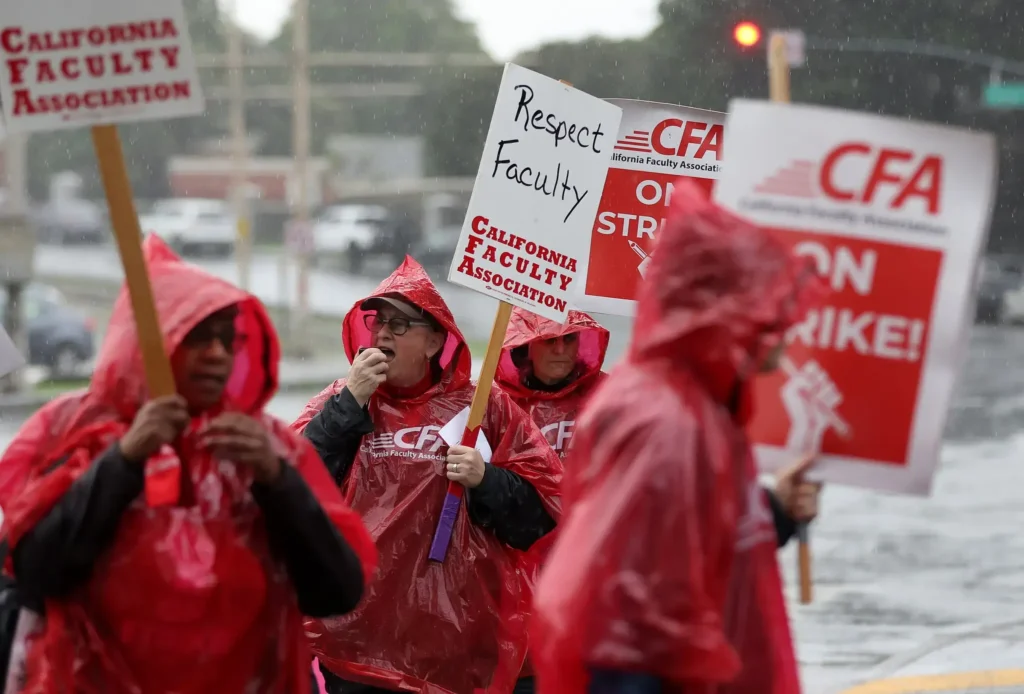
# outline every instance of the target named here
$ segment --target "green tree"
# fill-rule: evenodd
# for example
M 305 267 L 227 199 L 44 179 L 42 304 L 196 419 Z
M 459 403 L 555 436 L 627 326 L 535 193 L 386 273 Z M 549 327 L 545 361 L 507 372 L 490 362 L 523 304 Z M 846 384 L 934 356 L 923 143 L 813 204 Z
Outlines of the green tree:
M 648 70 L 652 53 L 646 39 L 626 40 L 617 41 L 599 37 L 591 37 L 579 42 L 557 42 L 546 44 L 519 57 L 533 69 L 551 77 L 568 81 L 581 90 L 599 97 L 649 99 Z

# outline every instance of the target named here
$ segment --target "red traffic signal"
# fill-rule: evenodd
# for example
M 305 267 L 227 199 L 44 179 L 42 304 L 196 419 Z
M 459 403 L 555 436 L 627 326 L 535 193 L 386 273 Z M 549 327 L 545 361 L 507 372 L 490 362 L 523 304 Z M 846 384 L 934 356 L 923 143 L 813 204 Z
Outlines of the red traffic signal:
M 735 26 L 733 34 L 734 39 L 738 45 L 744 48 L 750 48 L 758 44 L 761 38 L 761 30 L 754 22 L 744 21 Z

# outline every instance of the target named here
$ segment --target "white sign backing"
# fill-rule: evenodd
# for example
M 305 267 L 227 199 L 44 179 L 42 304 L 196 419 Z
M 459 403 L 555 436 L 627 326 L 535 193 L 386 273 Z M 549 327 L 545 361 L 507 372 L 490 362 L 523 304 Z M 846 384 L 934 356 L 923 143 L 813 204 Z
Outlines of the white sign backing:
M 35 0 L 0 3 L 0 95 L 9 132 L 32 132 L 202 114 L 204 103 L 181 0 Z
M 756 416 L 747 429 L 763 463 L 770 469 L 811 451 L 822 454 L 814 473 L 824 480 L 896 492 L 927 494 L 937 466 L 945 421 L 970 334 L 978 263 L 987 235 L 995 195 L 997 152 L 994 136 L 966 130 L 829 108 L 741 100 L 732 102 L 726 124 L 728 165 L 714 190 L 716 201 L 767 228 L 797 254 L 813 259 L 831 294 L 789 333 L 786 357 L 776 373 L 758 379 Z
M 512 63 L 506 65 L 469 206 L 448 277 L 451 281 L 557 321 L 565 320 L 578 282 L 586 275 L 589 241 L 620 122 L 621 108 Z

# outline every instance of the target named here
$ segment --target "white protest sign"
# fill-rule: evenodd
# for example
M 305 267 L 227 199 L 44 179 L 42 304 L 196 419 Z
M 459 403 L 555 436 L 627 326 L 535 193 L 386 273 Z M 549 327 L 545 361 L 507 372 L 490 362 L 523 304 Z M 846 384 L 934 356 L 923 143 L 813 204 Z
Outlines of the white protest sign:
M 24 358 L 18 350 L 13 342 L 4 329 L 0 326 L 0 377 L 4 376 L 24 366 L 26 362 Z
M 815 473 L 822 480 L 902 493 L 927 494 L 938 462 L 943 430 L 956 378 L 966 353 L 973 311 L 976 267 L 986 239 L 996 188 L 997 143 L 990 134 L 834 109 L 741 100 L 732 102 L 727 122 L 726 168 L 715 189 L 715 200 L 769 229 L 798 254 L 812 258 L 831 290 L 827 300 L 789 333 L 788 353 L 779 372 L 759 379 L 756 387 L 757 413 L 748 431 L 766 468 L 775 468 L 808 451 L 822 451 Z
M 697 185 L 710 197 L 715 180 L 721 177 L 724 113 L 662 103 L 613 99 L 609 102 L 622 107 L 622 118 L 590 242 L 586 276 L 576 285 L 575 306 L 585 311 L 631 316 L 635 313 L 637 290 L 649 264 L 655 241 L 670 207 L 674 186 L 684 178 Z
M 0 97 L 9 132 L 42 131 L 202 114 L 204 105 L 181 0 L 32 0 L 0 3 Z
M 621 108 L 514 64 L 506 64 L 474 188 L 449 275 L 451 281 L 559 322 L 566 318 L 578 282 L 586 275 L 589 241 L 621 117 Z

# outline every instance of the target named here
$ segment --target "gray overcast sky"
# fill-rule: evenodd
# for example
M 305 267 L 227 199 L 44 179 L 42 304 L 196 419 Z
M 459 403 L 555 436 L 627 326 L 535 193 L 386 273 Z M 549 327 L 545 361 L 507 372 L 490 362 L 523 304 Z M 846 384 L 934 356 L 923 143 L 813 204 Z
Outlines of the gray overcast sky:
M 562 39 L 573 40 L 596 34 L 617 38 L 643 35 L 655 25 L 657 17 L 657 0 L 453 0 L 461 17 L 476 23 L 484 47 L 498 60 L 507 60 L 520 51 L 548 41 Z M 241 24 L 247 29 L 263 37 L 273 36 L 287 12 L 291 0 L 233 0 L 237 5 Z

